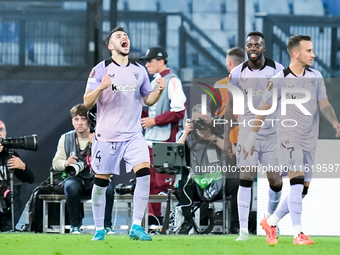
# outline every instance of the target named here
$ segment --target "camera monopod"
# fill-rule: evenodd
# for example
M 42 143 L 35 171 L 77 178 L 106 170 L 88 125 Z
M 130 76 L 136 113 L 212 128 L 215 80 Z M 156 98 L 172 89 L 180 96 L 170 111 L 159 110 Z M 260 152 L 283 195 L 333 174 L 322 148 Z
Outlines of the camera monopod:
M 6 156 L 6 164 L 4 165 L 6 174 L 7 173 L 9 173 L 10 181 L 10 193 L 9 191 L 10 196 L 10 200 L 11 216 L 11 221 L 12 229 L 13 233 L 15 231 L 14 218 L 14 170 L 8 168 L 8 166 L 7 161 L 14 155 L 13 150 L 5 148 L 4 147 L 5 151 L 4 151 L 7 155 Z M 9 151 L 6 152 L 6 149 L 7 150 Z

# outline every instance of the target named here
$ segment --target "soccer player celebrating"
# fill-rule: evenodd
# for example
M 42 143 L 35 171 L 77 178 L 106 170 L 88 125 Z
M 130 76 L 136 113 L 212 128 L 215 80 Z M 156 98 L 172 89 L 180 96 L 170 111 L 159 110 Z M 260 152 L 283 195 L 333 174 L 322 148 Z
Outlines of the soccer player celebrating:
M 127 173 L 133 169 L 136 176 L 136 185 L 134 193 L 134 199 L 133 224 L 130 230 L 130 238 L 145 241 L 153 240 L 141 227 L 141 222 L 148 202 L 150 183 L 150 168 L 148 148 L 142 133 L 141 119 L 142 99 L 146 105 L 152 105 L 157 102 L 165 86 L 165 82 L 157 81 L 157 88 L 152 91 L 147 73 L 144 67 L 137 63 L 129 61 L 130 41 L 128 36 L 121 26 L 112 30 L 107 39 L 108 48 L 112 54 L 111 58 L 101 62 L 93 68 L 88 79 L 84 100 L 84 105 L 89 108 L 97 103 L 97 116 L 95 136 L 92 147 L 92 169 L 95 174 L 95 182 L 92 192 L 92 203 L 93 215 L 96 228 L 95 234 L 92 240 L 104 240 L 105 232 L 104 228 L 105 194 L 111 173 L 119 175 L 120 170 L 119 166 L 121 159 L 125 160 Z
M 269 81 L 260 110 L 269 110 L 278 99 L 290 100 L 296 101 L 296 104 L 286 104 L 286 115 L 281 115 L 280 120 L 285 122 L 285 127 L 280 126 L 280 155 L 282 155 L 282 165 L 288 167 L 288 173 L 290 180 L 290 192 L 277 209 L 270 217 L 262 220 L 261 224 L 266 233 L 266 237 L 267 243 L 273 244 L 277 244 L 276 231 L 276 224 L 288 213 L 290 213 L 294 231 L 294 244 L 306 245 L 315 243 L 308 236 L 303 233 L 301 223 L 302 203 L 302 199 L 307 193 L 311 179 L 315 156 L 315 150 L 318 136 L 319 124 L 319 109 L 324 116 L 332 125 L 336 132 L 336 137 L 340 137 L 340 125 L 338 121 L 333 108 L 327 99 L 326 90 L 322 75 L 316 70 L 310 68 L 315 57 L 313 50 L 313 45 L 309 36 L 297 35 L 290 38 L 287 46 L 291 61 L 289 67 L 280 72 Z M 254 151 L 255 138 L 262 128 L 258 124 L 263 122 L 267 116 L 265 115 L 257 115 L 254 122 L 254 126 L 251 131 L 244 145 L 243 150 L 246 156 Z M 281 91 L 285 92 L 281 98 Z
M 275 61 L 264 57 L 265 45 L 264 35 L 258 31 L 247 34 L 245 51 L 246 50 L 248 56 L 248 60 L 237 66 L 230 72 L 229 81 L 232 85 L 239 87 L 242 91 L 245 99 L 245 114 L 238 116 L 239 130 L 236 150 L 237 168 L 240 169 L 240 184 L 238 192 L 238 210 L 240 226 L 240 231 L 239 236 L 235 241 L 245 241 L 249 239 L 248 221 L 251 197 L 251 189 L 255 174 L 258 161 L 268 169 L 278 165 L 276 142 L 277 138 L 275 121 L 267 123 L 261 130 L 256 137 L 256 149 L 255 153 L 246 159 L 242 149 L 245 141 L 251 129 L 251 125 L 249 121 L 254 119 L 255 115 L 248 106 L 252 104 L 255 109 L 259 107 L 261 103 L 262 96 L 266 88 L 268 79 L 276 74 L 283 69 L 283 66 Z M 266 216 L 271 215 L 277 207 L 280 200 L 282 187 L 282 179 L 279 172 L 267 170 L 267 177 L 270 185 L 269 194 L 268 210 Z M 229 124 L 225 124 L 225 151 L 227 155 L 231 157 L 232 153 L 232 142 L 228 139 L 232 126 Z M 230 124 L 233 118 L 233 95 L 230 93 L 225 118 Z M 270 115 L 270 119 L 276 119 L 276 112 Z M 248 102 L 248 98 L 252 98 L 252 102 Z

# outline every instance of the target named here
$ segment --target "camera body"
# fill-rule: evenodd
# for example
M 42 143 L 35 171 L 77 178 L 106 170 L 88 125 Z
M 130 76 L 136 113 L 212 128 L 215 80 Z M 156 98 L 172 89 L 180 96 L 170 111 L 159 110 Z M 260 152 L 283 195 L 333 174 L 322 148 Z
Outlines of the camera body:
M 79 161 L 76 163 L 74 163 L 70 165 L 65 168 L 65 173 L 69 176 L 75 176 L 77 175 L 84 170 L 86 165 L 85 164 L 83 161 Z
M 203 130 L 210 129 L 211 125 L 211 124 L 206 122 L 204 119 L 198 118 L 195 120 L 191 121 L 192 124 L 193 122 L 194 129 L 197 130 Z
M 115 189 L 116 193 L 120 195 L 124 195 L 130 193 L 132 196 L 134 193 L 136 182 L 136 180 L 134 179 L 130 179 L 129 184 L 130 185 L 128 185 L 121 183 L 116 185 Z
M 222 125 L 216 125 L 215 128 L 212 124 L 212 121 L 211 123 L 207 123 L 204 119 L 198 118 L 195 120 L 190 121 L 190 123 L 193 123 L 194 129 L 195 130 L 191 132 L 194 134 L 198 133 L 197 132 L 197 130 L 206 130 L 210 129 L 211 132 L 219 137 L 223 137 L 224 133 L 224 126 Z

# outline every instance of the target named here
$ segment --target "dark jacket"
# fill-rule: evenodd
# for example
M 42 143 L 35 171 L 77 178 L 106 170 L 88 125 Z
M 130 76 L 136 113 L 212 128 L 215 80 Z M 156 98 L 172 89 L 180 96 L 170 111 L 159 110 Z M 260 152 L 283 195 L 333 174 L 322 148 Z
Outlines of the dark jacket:
M 8 159 L 8 154 L 3 151 L 0 154 L 0 184 L 2 184 L 4 186 L 9 186 L 9 181 L 10 183 L 9 177 L 9 173 L 4 174 L 5 167 Z M 30 184 L 34 182 L 34 176 L 32 171 L 28 168 L 27 164 L 25 164 L 26 166 L 25 170 L 18 169 L 14 169 L 14 175 L 22 182 L 26 182 L 30 183 Z M 17 157 L 20 157 L 18 153 L 16 151 L 12 151 L 14 152 L 13 155 Z M 4 176 L 6 178 L 1 178 Z

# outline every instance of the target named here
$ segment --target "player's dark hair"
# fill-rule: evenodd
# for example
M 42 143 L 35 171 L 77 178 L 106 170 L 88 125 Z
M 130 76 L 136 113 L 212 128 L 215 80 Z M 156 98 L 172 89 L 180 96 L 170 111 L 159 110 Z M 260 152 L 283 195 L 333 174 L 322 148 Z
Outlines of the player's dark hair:
M 295 47 L 300 46 L 300 42 L 303 41 L 311 41 L 311 37 L 307 35 L 298 35 L 294 36 L 291 36 L 288 41 L 287 46 L 287 50 L 290 55 L 292 51 Z
M 109 34 L 106 39 L 106 44 L 109 45 L 110 40 L 113 33 L 119 31 L 125 32 L 126 34 L 126 32 L 123 27 L 117 27 L 113 29 Z
M 227 56 L 232 58 L 234 62 L 235 65 L 237 65 L 243 62 L 244 60 L 244 52 L 241 48 L 237 47 L 236 47 L 229 49 L 227 52 Z
M 260 32 L 258 31 L 253 31 L 249 33 L 248 33 L 247 37 L 254 36 L 258 36 L 262 38 L 263 39 L 265 39 L 264 35 Z

